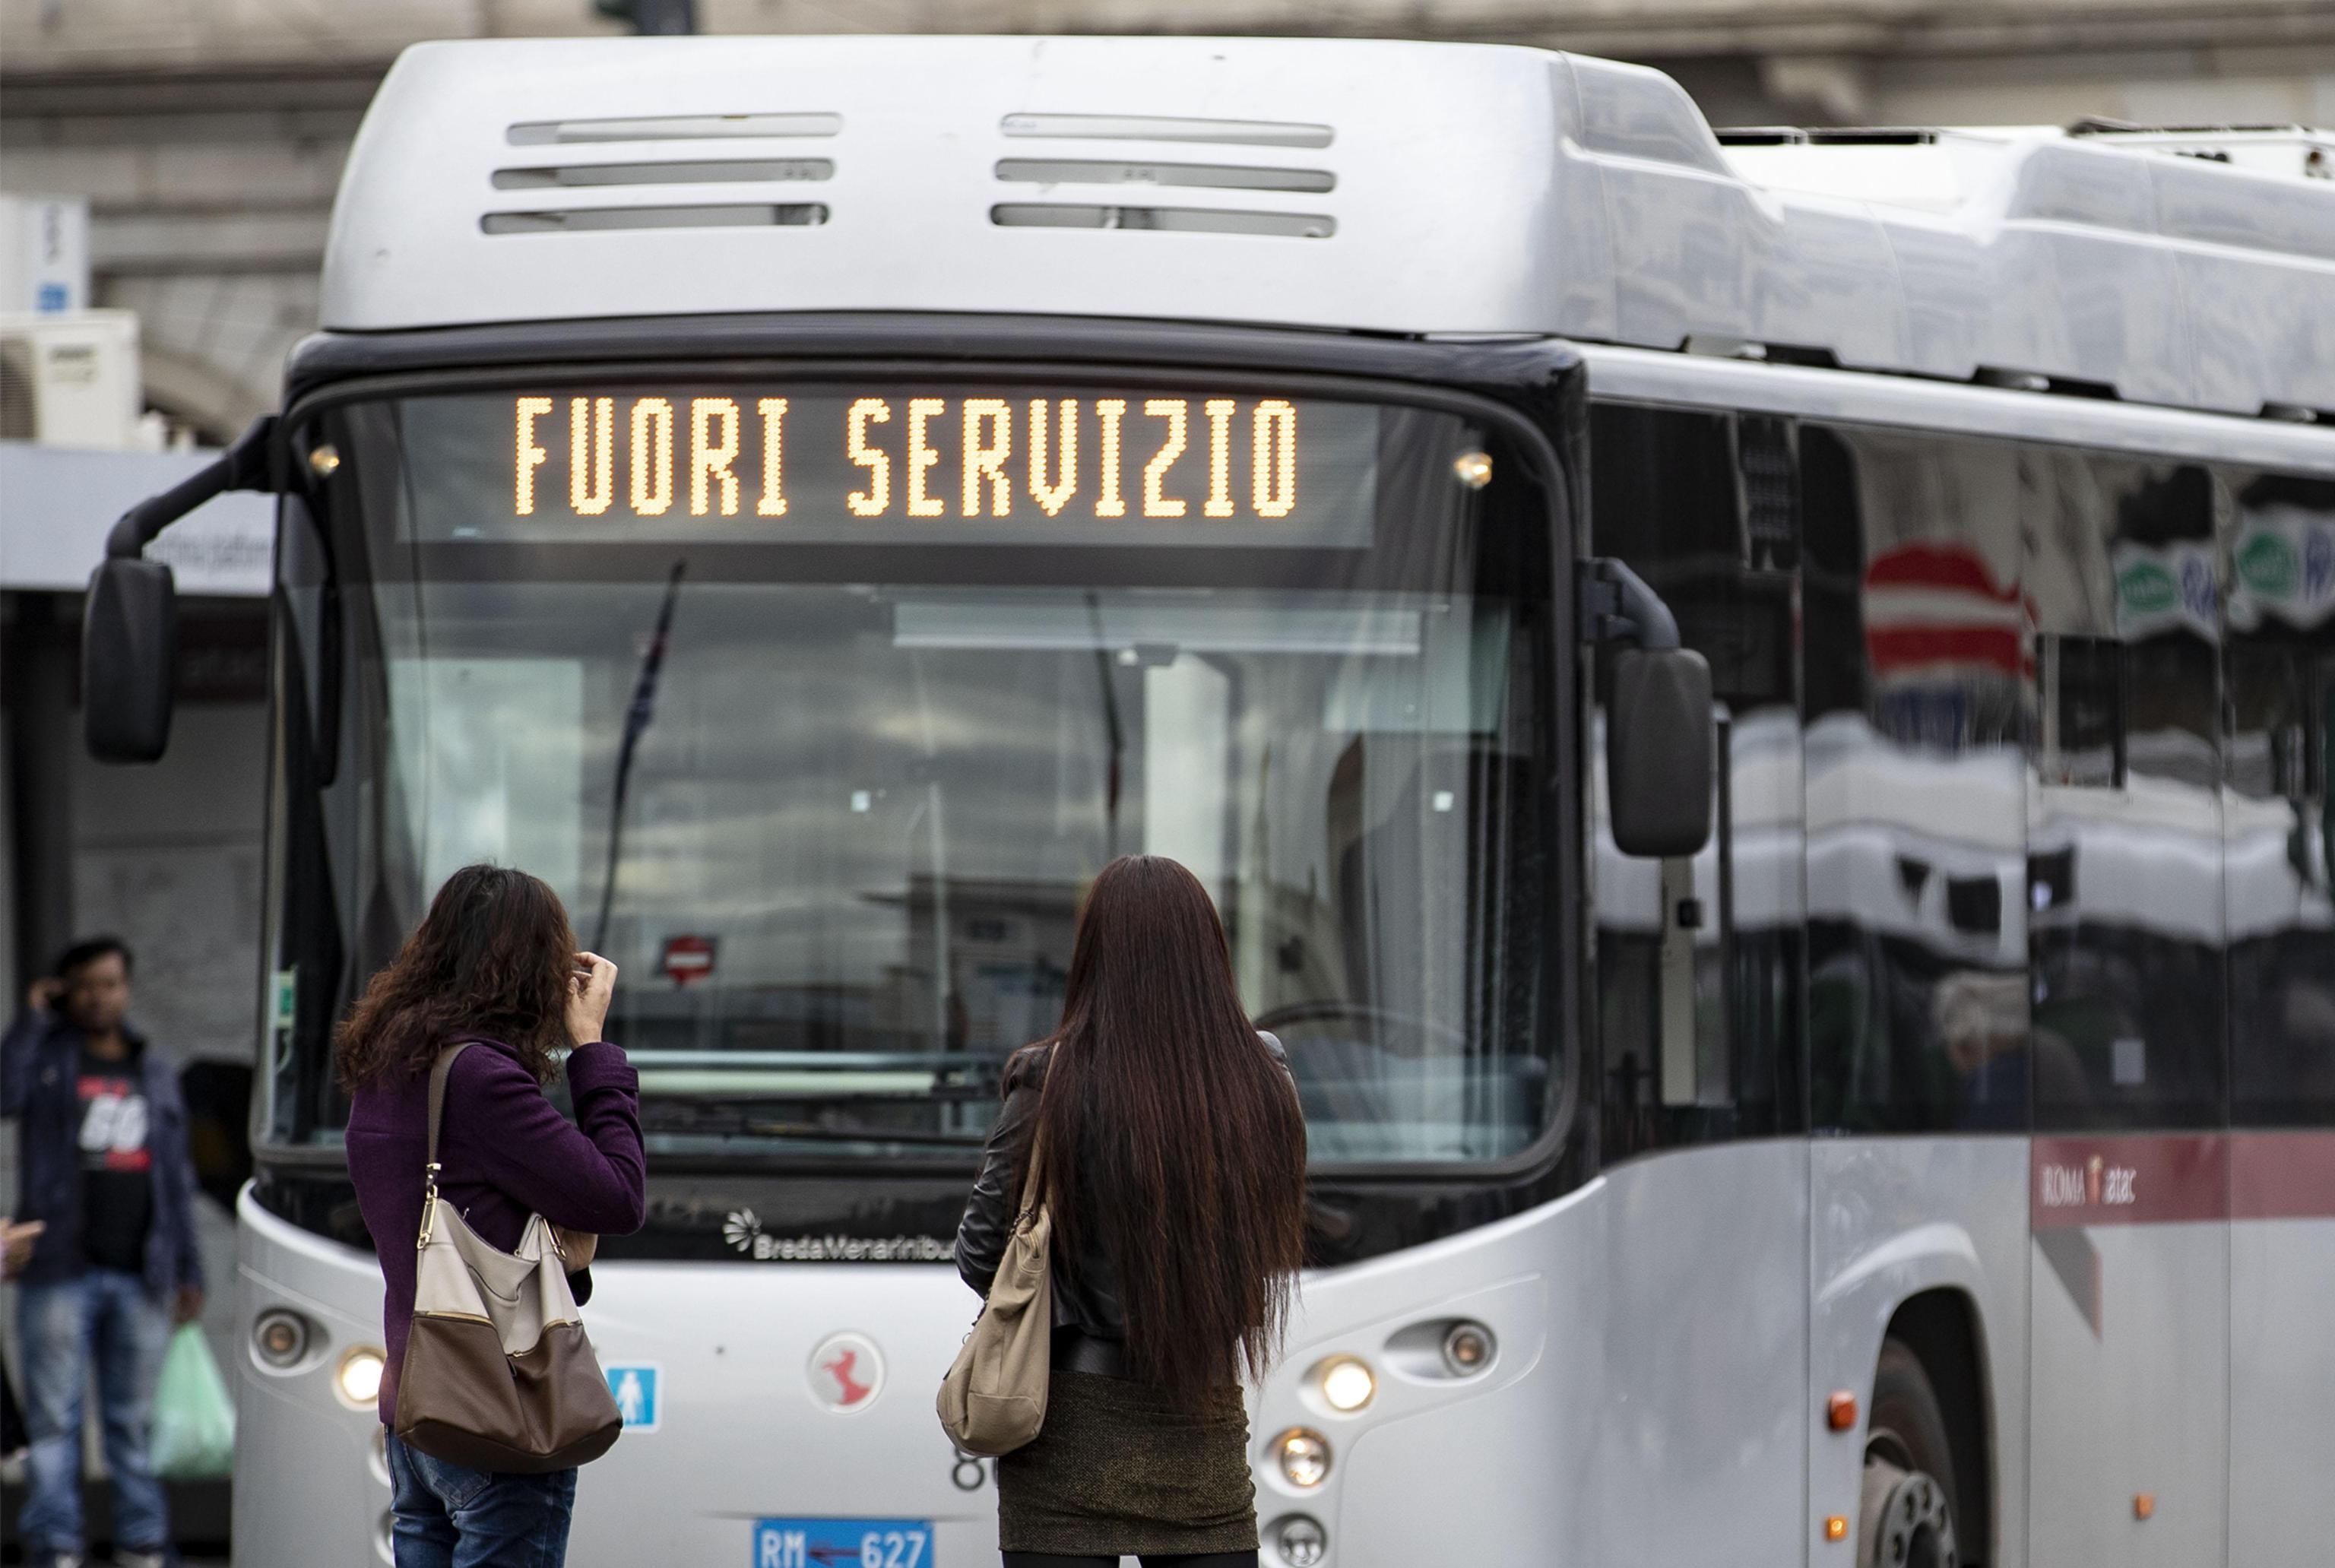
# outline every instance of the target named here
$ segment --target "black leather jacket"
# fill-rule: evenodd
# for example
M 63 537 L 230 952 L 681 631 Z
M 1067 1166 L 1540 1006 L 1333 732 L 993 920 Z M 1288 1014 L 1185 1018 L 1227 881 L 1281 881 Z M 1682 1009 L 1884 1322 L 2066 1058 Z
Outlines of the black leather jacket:
M 1042 1046 L 1019 1054 L 1008 1064 L 1003 1107 L 987 1139 L 978 1174 L 957 1233 L 954 1255 L 962 1279 L 984 1297 L 993 1280 L 1019 1210 L 1019 1183 L 1052 1047 Z M 1072 1330 L 1090 1338 L 1123 1342 L 1127 1330 L 1114 1264 L 1092 1244 L 1079 1259 L 1054 1258 L 1052 1273 L 1053 1315 L 1056 1331 Z M 1275 1061 L 1287 1070 L 1285 1053 L 1277 1037 L 1262 1031 L 1259 1036 Z

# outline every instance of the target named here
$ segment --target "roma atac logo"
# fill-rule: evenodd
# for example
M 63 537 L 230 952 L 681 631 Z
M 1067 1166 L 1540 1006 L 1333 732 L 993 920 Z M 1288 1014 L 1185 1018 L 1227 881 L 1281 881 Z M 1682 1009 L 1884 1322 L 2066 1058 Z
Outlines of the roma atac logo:
M 2082 1165 L 2043 1164 L 2039 1168 L 2040 1206 L 2046 1209 L 2116 1207 L 2134 1205 L 2137 1201 L 2135 1186 L 2137 1168 L 2109 1164 L 2103 1156 L 2093 1154 Z

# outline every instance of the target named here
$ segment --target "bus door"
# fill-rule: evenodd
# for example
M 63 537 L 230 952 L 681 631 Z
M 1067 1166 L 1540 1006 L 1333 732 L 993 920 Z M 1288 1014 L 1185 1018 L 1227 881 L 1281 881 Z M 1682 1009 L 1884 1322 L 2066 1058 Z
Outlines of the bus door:
M 2201 468 L 2028 447 L 2020 454 L 2037 698 L 2035 766 L 2030 804 L 2029 949 L 2032 997 L 2031 1563 L 2100 1562 L 2190 1568 L 2225 1561 L 2229 1273 L 2226 1205 L 2219 624 L 2212 480 Z
M 1807 1452 L 1800 1433 L 1807 1361 L 1807 1145 L 1800 1133 L 1801 738 L 1794 707 L 1796 561 L 1790 504 L 1788 432 L 1780 420 L 1601 403 L 1591 417 L 1594 553 L 1619 557 L 1643 576 L 1677 616 L 1682 643 L 1709 660 L 1717 721 L 1713 837 L 1697 856 L 1658 861 L 1624 858 L 1601 832 L 1595 899 L 1603 1157 L 1637 1220 L 1605 1282 L 1620 1312 L 1607 1342 L 1609 1364 L 1640 1373 L 1606 1435 L 1635 1491 L 1605 1497 L 1614 1518 L 1662 1518 L 1666 1553 L 1677 1561 L 1748 1555 L 1775 1562 L 1779 1544 L 1804 1539 Z M 1725 1281 L 1726 1310 L 1713 1312 L 1712 1282 Z M 1685 1224 L 1654 1221 L 1674 1201 Z
M 2225 582 L 2225 921 L 2229 944 L 2230 1166 L 2230 1557 L 2232 1563 L 2299 1565 L 2321 1559 L 2335 1531 L 2335 1490 L 2326 1486 L 2326 1412 L 2335 1401 L 2335 1342 L 2328 1333 L 2329 1302 L 2335 1302 L 2335 915 L 2330 915 L 2330 746 L 2335 732 L 2335 484 L 2256 472 L 2224 471 L 2216 493 Z
M 1798 431 L 1804 641 L 1809 1079 L 1816 1139 L 1811 1158 L 1810 1523 L 1850 1514 L 1864 1529 L 1916 1475 L 1933 1477 L 1952 1498 L 1959 1561 L 1981 1565 L 2018 1560 L 2023 1488 L 1998 1483 L 2024 1470 L 2027 1374 L 2027 992 L 2025 749 L 2032 691 L 2026 675 L 2017 449 L 1925 432 L 1804 421 Z M 1836 1389 L 1865 1401 L 1854 1430 L 1834 1430 L 1822 1416 Z M 1915 1360 L 1943 1429 L 1921 1420 L 1907 1355 Z

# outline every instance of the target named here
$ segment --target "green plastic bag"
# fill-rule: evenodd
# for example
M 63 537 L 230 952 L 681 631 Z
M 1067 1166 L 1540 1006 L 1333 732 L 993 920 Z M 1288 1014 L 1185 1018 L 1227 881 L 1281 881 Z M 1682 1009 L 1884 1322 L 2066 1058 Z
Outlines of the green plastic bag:
M 150 1458 L 155 1475 L 176 1481 L 218 1480 L 230 1476 L 234 1455 L 236 1416 L 228 1388 L 199 1323 L 187 1323 L 175 1331 L 162 1367 L 153 1406 Z

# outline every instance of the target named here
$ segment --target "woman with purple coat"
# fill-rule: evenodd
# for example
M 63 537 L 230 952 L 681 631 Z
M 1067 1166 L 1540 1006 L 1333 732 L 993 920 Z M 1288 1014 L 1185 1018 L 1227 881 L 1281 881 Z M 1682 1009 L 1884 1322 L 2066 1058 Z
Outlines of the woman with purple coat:
M 607 960 L 577 950 L 564 908 L 547 884 L 518 871 L 478 864 L 453 874 L 395 960 L 377 974 L 339 1031 L 338 1066 L 353 1100 L 346 1138 L 351 1176 L 384 1272 L 386 1370 L 378 1397 L 393 1487 L 393 1547 L 396 1568 L 557 1568 L 564 1559 L 577 1472 L 523 1475 L 480 1471 L 423 1455 L 394 1436 L 397 1383 L 412 1320 L 426 1162 L 429 1068 L 445 1045 L 471 1040 L 449 1074 L 441 1128 L 439 1190 L 484 1241 L 507 1251 L 517 1246 L 530 1214 L 541 1214 L 557 1230 L 579 1304 L 590 1297 L 589 1261 L 598 1234 L 635 1231 L 644 1221 L 644 1168 L 635 1073 L 620 1048 L 599 1039 L 617 971 Z M 565 1066 L 576 1117 L 572 1126 L 548 1100 L 542 1087 L 560 1070 L 556 1052 L 572 1047 Z

